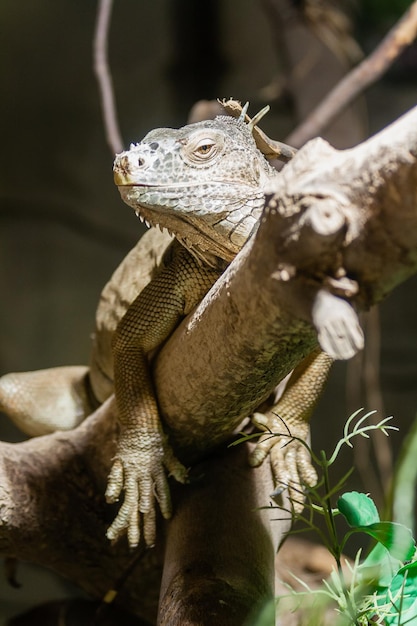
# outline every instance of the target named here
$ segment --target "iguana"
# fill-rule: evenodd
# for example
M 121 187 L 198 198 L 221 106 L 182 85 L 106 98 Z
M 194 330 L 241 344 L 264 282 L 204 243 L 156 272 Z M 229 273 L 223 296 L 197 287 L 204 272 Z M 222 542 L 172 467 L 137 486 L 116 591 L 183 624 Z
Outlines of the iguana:
M 224 116 L 175 129 L 155 129 L 141 141 L 115 157 L 114 178 L 122 198 L 151 229 L 124 260 L 102 292 L 97 312 L 90 367 L 68 367 L 7 375 L 0 379 L 0 407 L 28 434 L 35 435 L 74 427 L 114 392 L 120 424 L 118 447 L 109 476 L 106 497 L 109 502 L 115 502 L 124 490 L 124 501 L 115 520 L 108 530 L 108 538 L 115 539 L 127 531 L 130 546 L 137 546 L 142 532 L 148 546 L 155 542 L 155 499 L 166 519 L 172 514 L 166 471 L 180 482 L 186 482 L 188 472 L 175 456 L 163 431 L 150 373 L 149 358 L 170 335 L 179 323 L 201 300 L 255 230 L 263 209 L 265 190 L 280 175 L 268 162 L 256 145 L 253 134 L 259 139 L 258 118 L 248 121 L 245 108 L 238 118 Z M 304 439 L 308 436 L 308 420 L 332 361 L 323 353 L 313 353 L 293 376 L 288 393 L 267 416 L 255 415 L 256 423 L 266 430 L 273 429 L 275 412 L 286 422 L 289 432 Z M 266 438 L 257 446 L 251 460 L 252 465 L 260 464 L 270 451 L 273 471 L 283 481 L 295 484 L 315 482 L 315 475 L 303 446 L 275 446 L 277 438 Z

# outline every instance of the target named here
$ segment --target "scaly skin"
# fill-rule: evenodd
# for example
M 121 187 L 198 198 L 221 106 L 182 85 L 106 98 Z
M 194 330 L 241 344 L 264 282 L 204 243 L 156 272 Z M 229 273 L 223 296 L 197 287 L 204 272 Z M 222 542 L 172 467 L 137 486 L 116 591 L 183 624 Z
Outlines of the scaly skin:
M 28 386 L 27 374 L 9 375 L 0 379 L 0 407 L 28 432 L 34 435 L 71 427 L 82 418 L 80 406 L 86 415 L 115 391 L 121 429 L 117 450 L 109 477 L 106 495 L 110 502 L 116 501 L 124 490 L 124 501 L 107 535 L 112 540 L 127 532 L 130 546 L 137 546 L 142 532 L 147 545 L 155 542 L 156 499 L 165 518 L 172 514 L 166 470 L 182 483 L 186 480 L 186 470 L 175 457 L 163 431 L 148 365 L 149 354 L 167 339 L 181 320 L 204 296 L 255 229 L 263 209 L 265 189 L 279 174 L 269 166 L 263 154 L 256 148 L 251 125 L 238 118 L 222 117 L 177 129 L 158 129 L 150 132 L 141 143 L 117 156 L 114 167 L 115 179 L 123 199 L 146 222 L 166 228 L 175 238 L 152 228 L 126 258 L 103 290 L 98 309 L 90 368 L 79 368 L 79 379 L 74 383 L 74 368 L 64 368 L 35 372 L 36 381 Z M 323 375 L 314 368 L 307 368 L 303 375 L 303 388 L 296 382 L 291 389 L 298 399 L 285 404 L 285 398 L 276 406 L 281 418 L 289 421 L 288 427 L 292 436 L 308 437 L 308 418 L 320 392 Z M 260 443 L 251 460 L 252 465 L 260 464 L 269 453 L 275 475 L 296 484 L 315 482 L 315 475 L 304 455 L 304 448 L 294 442 L 282 454 L 275 438 Z M 58 403 L 46 392 L 56 375 L 65 398 L 65 419 L 53 423 Z M 261 428 L 272 429 L 275 420 L 257 416 Z

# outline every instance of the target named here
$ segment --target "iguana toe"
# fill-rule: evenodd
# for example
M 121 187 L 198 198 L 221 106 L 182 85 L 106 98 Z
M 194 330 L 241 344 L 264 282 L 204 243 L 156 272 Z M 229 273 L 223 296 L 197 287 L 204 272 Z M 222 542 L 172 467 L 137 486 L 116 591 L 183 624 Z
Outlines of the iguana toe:
M 309 438 L 309 424 L 303 420 L 294 421 L 288 420 L 288 422 L 272 411 L 266 414 L 255 413 L 252 419 L 256 425 L 267 432 L 261 438 L 249 458 L 249 463 L 253 466 L 259 466 L 269 455 L 273 477 L 279 491 L 287 490 L 294 513 L 300 513 L 304 506 L 304 490 L 306 486 L 313 486 L 317 481 L 317 475 L 311 461 L 311 457 L 307 448 L 304 444 Z
M 113 503 L 117 502 L 120 496 L 121 492 L 123 488 L 123 466 L 120 460 L 116 459 L 113 464 L 109 474 L 105 496 L 108 503 Z

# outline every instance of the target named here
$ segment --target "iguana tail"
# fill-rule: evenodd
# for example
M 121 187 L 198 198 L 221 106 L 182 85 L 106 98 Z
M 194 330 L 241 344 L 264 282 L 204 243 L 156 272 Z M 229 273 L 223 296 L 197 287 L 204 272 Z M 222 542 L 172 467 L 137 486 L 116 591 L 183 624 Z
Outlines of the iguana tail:
M 85 366 L 68 366 L 21 373 L 9 373 L 0 378 L 0 410 L 7 414 L 17 427 L 30 436 L 37 436 L 46 434 L 59 430 L 70 430 L 74 428 L 88 415 L 96 408 L 89 392 L 89 368 Z

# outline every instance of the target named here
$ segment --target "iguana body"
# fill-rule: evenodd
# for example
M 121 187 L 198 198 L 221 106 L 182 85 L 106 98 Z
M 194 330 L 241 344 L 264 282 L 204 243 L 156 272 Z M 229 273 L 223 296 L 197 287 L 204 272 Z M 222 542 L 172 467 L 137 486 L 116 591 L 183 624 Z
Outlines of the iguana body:
M 222 117 L 176 129 L 160 129 L 152 131 L 139 143 L 115 158 L 115 180 L 123 198 L 147 223 L 167 228 L 176 238 L 152 229 L 126 258 L 103 291 L 99 305 L 90 368 L 61 368 L 40 373 L 28 399 L 25 390 L 31 379 L 12 374 L 1 379 L 2 408 L 31 435 L 52 430 L 50 415 L 57 413 L 56 403 L 64 394 L 67 402 L 59 411 L 70 428 L 113 393 L 114 388 L 121 428 L 117 452 L 110 475 L 106 494 L 109 501 L 116 501 L 123 490 L 125 499 L 107 535 L 112 539 L 127 531 L 130 545 L 138 545 L 142 517 L 145 541 L 150 545 L 154 542 L 156 498 L 165 517 L 170 517 L 171 509 L 166 470 L 182 483 L 186 478 L 186 470 L 175 457 L 163 432 L 148 365 L 149 355 L 166 340 L 184 316 L 188 314 L 203 297 L 255 229 L 263 209 L 265 189 L 278 175 L 257 148 L 252 135 L 253 124 L 245 124 L 244 118 Z M 300 399 L 301 431 L 296 428 L 296 417 L 290 425 L 293 434 L 307 436 L 306 418 L 319 394 L 318 387 Z M 305 459 L 299 465 L 293 453 L 289 478 L 297 483 L 299 472 L 308 483 L 315 478 Z M 263 442 L 252 460 L 254 464 L 261 462 L 272 446 Z M 54 396 L 46 392 L 55 373 L 58 381 Z M 320 356 L 319 371 L 325 371 L 329 360 Z M 282 469 L 282 458 L 276 471 Z M 268 429 L 268 421 L 261 424 Z

